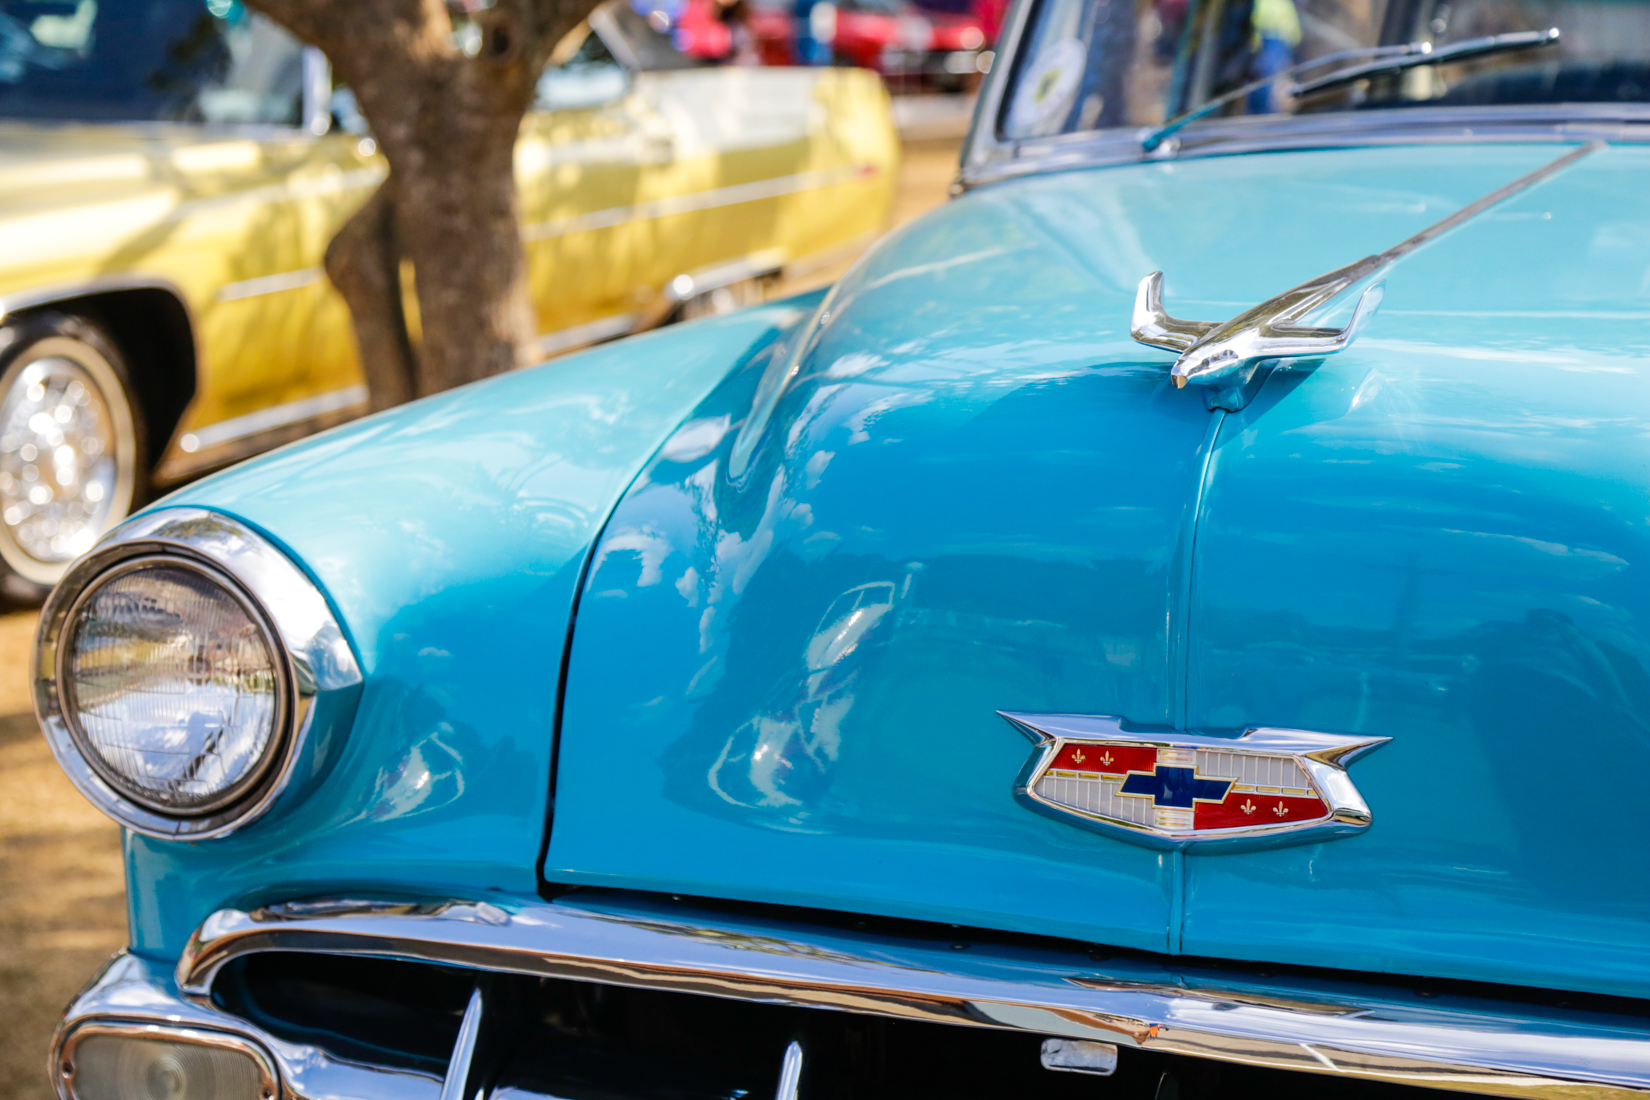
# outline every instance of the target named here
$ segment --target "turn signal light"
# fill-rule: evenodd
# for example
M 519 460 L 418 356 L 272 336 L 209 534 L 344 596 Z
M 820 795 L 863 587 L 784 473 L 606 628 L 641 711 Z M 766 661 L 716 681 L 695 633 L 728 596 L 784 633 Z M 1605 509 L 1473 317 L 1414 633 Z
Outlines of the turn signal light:
M 275 1100 L 279 1092 L 273 1066 L 263 1053 L 236 1037 L 192 1030 L 92 1024 L 78 1029 L 63 1046 L 59 1066 L 71 1100 Z

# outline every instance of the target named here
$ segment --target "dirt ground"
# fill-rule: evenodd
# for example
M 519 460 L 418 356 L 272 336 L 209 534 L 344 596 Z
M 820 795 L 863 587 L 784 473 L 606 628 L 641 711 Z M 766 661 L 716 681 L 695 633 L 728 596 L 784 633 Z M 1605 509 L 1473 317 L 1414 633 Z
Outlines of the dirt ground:
M 12 1100 L 47 1100 L 52 1094 L 47 1075 L 47 1044 L 61 1009 L 108 955 L 126 941 L 126 927 L 119 830 L 75 791 L 58 767 L 39 732 L 28 698 L 28 658 L 35 620 L 33 613 L 13 613 L 0 618 L 0 1096 Z
M 31 611 L 0 615 L 0 1100 L 52 1100 L 46 1062 L 49 1039 L 61 1011 L 106 957 L 127 940 L 119 830 L 79 795 L 57 767 L 32 715 L 28 682 L 29 653 L 36 617 Z M 901 224 L 944 202 L 957 164 L 958 141 L 952 137 L 907 142 L 892 223 Z M 805 284 L 783 289 L 801 289 L 837 278 L 852 257 L 810 275 Z

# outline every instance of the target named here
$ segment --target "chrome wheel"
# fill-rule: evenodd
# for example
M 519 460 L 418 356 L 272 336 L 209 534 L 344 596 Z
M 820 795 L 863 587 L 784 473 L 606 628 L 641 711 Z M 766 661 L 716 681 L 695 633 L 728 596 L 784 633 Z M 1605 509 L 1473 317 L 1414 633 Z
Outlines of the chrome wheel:
M 0 379 L 0 554 L 11 571 L 36 584 L 50 585 L 131 509 L 136 481 L 136 451 L 132 412 L 119 374 L 106 355 L 90 342 L 71 335 L 48 335 L 27 345 L 10 363 Z M 77 324 L 64 318 L 63 328 Z

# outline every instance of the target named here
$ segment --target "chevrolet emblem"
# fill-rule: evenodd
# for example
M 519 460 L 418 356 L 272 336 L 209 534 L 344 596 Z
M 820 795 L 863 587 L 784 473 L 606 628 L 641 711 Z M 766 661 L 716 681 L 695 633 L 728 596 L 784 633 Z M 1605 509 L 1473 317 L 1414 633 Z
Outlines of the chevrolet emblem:
M 1122 719 L 1105 716 L 998 712 L 1037 745 L 1015 786 L 1015 797 L 1035 812 L 1146 846 L 1163 849 L 1229 850 L 1315 842 L 1362 831 L 1371 823 L 1371 812 L 1346 772 L 1347 764 L 1389 740 L 1385 737 L 1352 736 L 1291 729 L 1250 728 L 1237 738 L 1198 736 L 1175 731 L 1125 731 Z

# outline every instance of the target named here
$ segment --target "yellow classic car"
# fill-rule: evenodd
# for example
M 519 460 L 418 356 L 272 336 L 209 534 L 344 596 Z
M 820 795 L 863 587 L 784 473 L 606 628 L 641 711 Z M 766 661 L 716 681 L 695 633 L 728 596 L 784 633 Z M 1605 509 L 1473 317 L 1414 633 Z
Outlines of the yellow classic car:
M 332 233 L 387 173 L 346 89 L 335 89 L 325 58 L 233 0 L 0 0 L 0 589 L 14 599 L 35 599 L 149 492 L 361 413 L 367 402 L 346 308 L 320 267 Z M 860 70 L 704 68 L 692 64 L 630 7 L 610 3 L 559 46 L 520 134 L 516 162 L 531 275 L 545 354 L 757 299 L 766 280 L 850 252 L 884 225 L 898 149 L 885 94 L 874 75 Z

